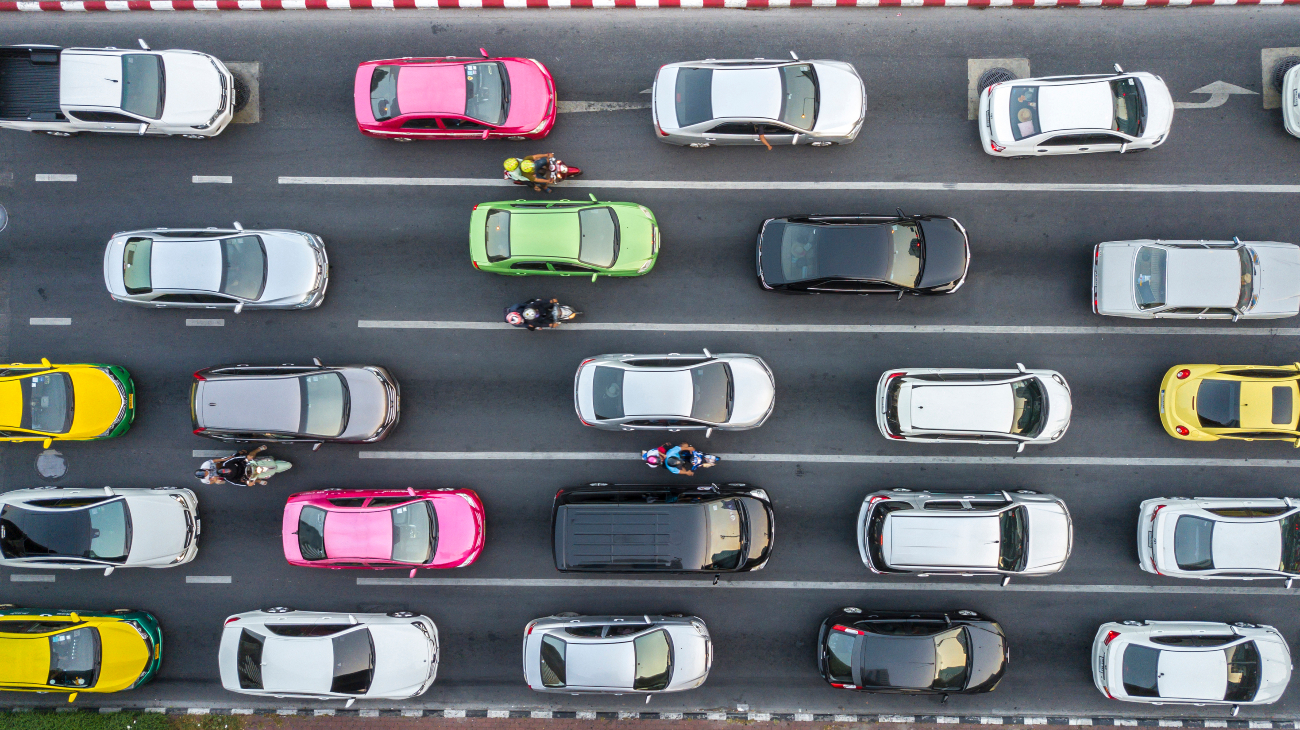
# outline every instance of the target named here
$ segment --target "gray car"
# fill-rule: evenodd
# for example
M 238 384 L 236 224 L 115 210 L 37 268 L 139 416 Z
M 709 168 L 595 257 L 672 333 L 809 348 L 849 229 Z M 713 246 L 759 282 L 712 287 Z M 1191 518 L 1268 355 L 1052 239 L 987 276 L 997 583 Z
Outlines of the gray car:
M 864 84 L 852 64 L 830 60 L 790 61 L 761 59 L 692 61 L 665 65 L 658 70 L 652 92 L 652 111 L 659 140 L 670 144 L 704 147 L 715 145 L 797 145 L 825 146 L 851 143 L 862 128 L 868 104 Z
M 225 441 L 307 442 L 319 445 L 324 442 L 372 443 L 384 439 L 399 420 L 399 384 L 385 368 L 373 366 L 323 366 L 317 358 L 314 365 L 251 366 L 247 365 L 219 366 L 196 371 L 192 387 L 192 418 L 194 434 Z
M 328 283 L 329 264 L 322 239 L 317 235 L 291 230 L 245 230 L 237 221 L 232 228 L 177 229 L 159 228 L 116 233 L 107 245 L 104 258 L 104 279 L 112 299 L 144 306 L 234 310 L 235 314 L 245 309 L 310 309 L 321 305 Z
M 706 348 L 702 355 L 662 354 L 608 354 L 586 359 L 580 365 L 575 377 L 575 409 L 583 424 L 609 430 L 649 430 L 672 431 L 699 429 L 746 430 L 762 426 L 774 408 L 775 382 L 770 370 L 761 358 L 745 354 L 711 354 Z
M 699 618 L 679 614 L 623 616 L 579 616 L 573 612 L 530 621 L 525 628 L 523 651 L 524 674 L 529 687 L 537 691 L 561 693 L 646 694 L 682 691 L 699 687 L 707 678 L 713 656 L 712 642 L 705 623 Z

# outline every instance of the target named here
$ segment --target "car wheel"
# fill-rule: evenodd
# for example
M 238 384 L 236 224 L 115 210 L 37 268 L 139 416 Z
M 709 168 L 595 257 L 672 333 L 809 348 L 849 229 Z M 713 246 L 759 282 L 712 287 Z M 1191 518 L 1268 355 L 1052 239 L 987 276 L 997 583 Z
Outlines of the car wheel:
M 580 615 L 575 612 L 561 612 L 553 615 L 558 618 L 570 618 L 577 617 Z
M 834 143 L 827 141 L 820 141 L 816 142 L 812 142 L 809 146 L 814 147 L 827 147 L 832 145 Z
M 262 613 L 273 614 L 286 614 L 295 611 L 295 609 L 290 607 L 279 606 L 277 607 L 273 607 L 261 609 Z
M 863 609 L 856 607 L 844 607 L 840 610 L 844 613 L 853 614 L 861 614 Z
M 688 146 L 692 148 L 698 148 L 696 149 L 706 148 L 712 146 L 708 143 L 690 143 Z
M 56 137 L 71 137 L 76 135 L 77 133 L 73 132 L 53 131 L 45 131 L 45 134 Z
M 668 613 L 663 615 L 670 618 L 684 618 L 686 614 L 678 612 Z
M 962 609 L 962 610 L 955 611 L 957 615 L 965 617 L 974 617 L 978 615 L 975 611 Z
M 189 134 L 183 134 L 182 137 L 186 139 L 197 140 L 205 140 L 209 138 L 209 137 L 205 135 Z
M 1271 76 L 1272 85 L 1275 90 L 1280 93 L 1283 88 L 1285 74 L 1300 63 L 1300 56 L 1287 56 L 1280 60 L 1274 67 Z
M 995 67 L 987 70 L 982 73 L 977 82 L 976 87 L 977 93 L 981 93 L 989 87 L 995 84 L 1013 80 L 1017 78 L 1014 72 L 1009 69 L 1002 67 Z
M 506 139 L 513 141 L 522 141 L 526 139 L 526 137 L 522 136 L 511 136 Z
M 1016 490 L 1016 494 L 1028 494 L 1032 495 L 1041 494 L 1037 491 L 1033 490 L 1025 490 Z
M 134 613 L 136 609 L 122 608 L 112 609 L 111 613 L 116 614 L 121 614 Z
M 386 613 L 387 617 L 398 618 L 412 618 L 416 616 L 415 612 L 407 611 L 391 611 Z
M 402 142 L 404 143 L 413 141 L 412 138 L 392 138 L 392 141 L 397 142 Z
M 1244 622 L 1235 622 L 1230 625 L 1237 628 L 1260 628 L 1256 624 Z
M 609 483 L 596 482 L 594 483 L 589 483 L 588 486 L 593 487 L 604 487 L 609 486 Z
M 1124 620 L 1126 621 L 1120 621 L 1121 625 L 1130 626 L 1141 626 L 1145 624 L 1145 621 Z
M 911 492 L 914 491 L 908 488 L 894 488 L 889 491 L 896 492 Z

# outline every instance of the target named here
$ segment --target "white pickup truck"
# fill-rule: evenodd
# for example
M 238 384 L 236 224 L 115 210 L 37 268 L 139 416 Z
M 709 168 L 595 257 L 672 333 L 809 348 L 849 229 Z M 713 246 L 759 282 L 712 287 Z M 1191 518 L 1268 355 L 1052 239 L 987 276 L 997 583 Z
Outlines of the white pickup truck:
M 178 135 L 195 140 L 219 135 L 232 119 L 234 103 L 234 83 L 232 75 L 219 60 L 205 53 L 183 50 L 152 51 L 140 40 L 141 51 L 112 48 L 63 48 L 46 45 L 0 46 L 0 127 L 64 136 L 87 132 L 167 136 Z

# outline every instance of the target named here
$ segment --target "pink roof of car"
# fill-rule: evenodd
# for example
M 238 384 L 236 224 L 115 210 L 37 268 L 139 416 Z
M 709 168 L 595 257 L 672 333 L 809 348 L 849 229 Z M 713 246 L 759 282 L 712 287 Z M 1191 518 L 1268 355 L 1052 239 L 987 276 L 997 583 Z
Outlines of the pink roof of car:
M 325 519 L 324 534 L 326 554 L 332 558 L 343 558 L 389 560 L 392 554 L 392 517 L 388 508 L 372 511 L 332 510 Z
M 403 65 L 398 75 L 397 88 L 398 105 L 403 114 L 464 114 L 466 105 L 466 83 L 464 67 L 460 64 L 437 64 L 433 65 Z

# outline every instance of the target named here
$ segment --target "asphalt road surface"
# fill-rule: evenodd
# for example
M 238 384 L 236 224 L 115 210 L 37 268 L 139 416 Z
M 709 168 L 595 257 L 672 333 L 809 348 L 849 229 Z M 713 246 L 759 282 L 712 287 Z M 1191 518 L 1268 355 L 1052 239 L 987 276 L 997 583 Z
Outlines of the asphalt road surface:
M 1300 17 L 1288 8 L 1245 8 L 1129 11 L 919 10 L 234 13 L 5 15 L 0 42 L 127 47 L 143 36 L 154 48 L 181 47 L 261 64 L 262 121 L 205 141 L 0 134 L 0 198 L 11 220 L 0 236 L 6 304 L 0 347 L 8 361 L 109 362 L 128 367 L 138 385 L 138 420 L 123 439 L 64 445 L 68 486 L 189 486 L 199 491 L 203 526 L 199 559 L 177 570 L 57 573 L 55 582 L 16 582 L 3 570 L 0 600 L 46 608 L 141 608 L 157 614 L 168 637 L 162 675 L 135 693 L 78 699 L 84 705 L 276 706 L 296 702 L 235 696 L 221 689 L 215 655 L 223 617 L 270 604 L 331 611 L 413 609 L 433 617 L 444 646 L 437 684 L 406 706 L 685 711 L 747 704 L 756 711 L 1225 716 L 1226 709 L 1140 706 L 1105 700 L 1092 685 L 1087 651 L 1098 623 L 1129 618 L 1246 621 L 1277 625 L 1292 642 L 1300 635 L 1296 596 L 1272 581 L 1229 585 L 1156 580 L 1137 569 L 1133 533 L 1138 502 L 1157 495 L 1292 496 L 1300 454 L 1286 444 L 1181 444 L 1163 434 L 1155 409 L 1159 377 L 1175 362 L 1284 363 L 1297 360 L 1297 343 L 1296 323 L 1164 323 L 1162 330 L 1089 312 L 1091 247 L 1098 241 L 1150 237 L 1297 241 L 1295 195 L 1252 191 L 845 190 L 843 182 L 1240 185 L 1297 184 L 1300 145 L 1255 95 L 1233 95 L 1222 107 L 1179 110 L 1169 142 L 1151 153 L 1016 161 L 987 158 L 966 115 L 967 58 L 1029 58 L 1034 76 L 1108 71 L 1114 63 L 1163 75 L 1178 101 L 1205 101 L 1188 92 L 1217 80 L 1261 92 L 1260 49 L 1300 45 Z M 776 504 L 775 553 L 764 573 L 649 587 L 594 583 L 554 571 L 548 517 L 555 489 L 593 481 L 643 483 L 656 476 L 634 460 L 367 459 L 378 452 L 632 452 L 657 444 L 655 437 L 583 428 L 572 411 L 572 374 L 583 357 L 608 352 L 689 352 L 702 348 L 764 356 L 778 380 L 777 411 L 761 430 L 687 437 L 708 450 L 734 456 L 706 476 L 765 487 Z M 866 82 L 871 107 L 861 136 L 849 147 L 683 149 L 656 143 L 647 110 L 563 114 L 547 141 L 390 143 L 361 136 L 352 119 L 352 74 L 358 61 L 396 56 L 472 55 L 483 45 L 493 54 L 538 57 L 554 72 L 562 100 L 642 103 L 660 64 L 699 57 L 828 57 L 854 62 Z M 373 446 L 276 447 L 296 467 L 263 489 L 195 486 L 193 450 L 222 448 L 189 432 L 190 373 L 213 364 L 307 362 L 315 355 L 328 363 L 383 364 L 402 383 L 402 422 L 387 441 Z M 535 194 L 498 186 L 282 185 L 281 176 L 495 179 L 503 157 L 551 150 L 586 170 L 585 187 L 566 194 L 637 201 L 655 210 L 665 239 L 658 265 L 647 277 L 624 280 L 505 279 L 473 270 L 466 257 L 466 220 L 474 203 Z M 875 578 L 858 560 L 853 528 L 862 495 L 884 487 L 969 490 L 1036 489 L 1065 497 L 1076 525 L 1074 556 L 1059 576 L 1011 583 Z M 326 304 L 313 312 L 223 314 L 135 308 L 109 301 L 102 282 L 102 247 L 115 230 L 230 224 L 315 231 L 326 240 L 334 270 Z M 790 297 L 760 291 L 754 278 L 753 239 L 764 218 L 806 212 L 888 212 L 896 208 L 956 216 L 970 232 L 973 260 L 969 282 L 952 298 Z M 312 488 L 472 486 L 487 506 L 488 544 L 479 562 L 418 585 L 359 585 L 357 579 L 405 575 L 290 568 L 283 559 L 278 533 L 285 496 Z M 892 609 L 978 609 L 1001 621 L 1013 646 L 1009 674 L 995 693 L 949 701 L 834 691 L 817 676 L 814 658 L 818 622 L 844 605 Z M 1009 448 L 891 444 L 877 432 L 870 404 L 880 372 L 896 366 L 1013 367 L 1015 362 L 1062 371 L 1074 390 L 1074 421 L 1061 443 L 1014 458 Z M 703 689 L 653 699 L 533 694 L 520 678 L 520 636 L 527 620 L 559 611 L 599 614 L 685 611 L 705 618 L 716 642 L 714 669 Z M 362 329 L 360 320 L 496 321 L 503 307 L 539 294 L 577 305 L 588 323 L 787 325 L 777 331 Z M 0 482 L 6 490 L 47 484 L 34 470 L 38 444 L 0 449 Z M 808 325 L 974 325 L 966 331 L 812 331 Z M 1273 706 L 1243 709 L 1243 717 L 1300 717 L 1300 688 Z M 600 187 L 600 181 L 717 181 L 713 189 Z M 833 461 L 853 457 L 1002 457 L 983 463 Z M 819 181 L 810 189 L 736 189 L 748 181 Z M 5 694 L 0 705 L 62 700 Z M 193 175 L 232 177 L 232 184 L 192 184 Z M 187 327 L 192 317 L 222 318 L 222 327 Z M 31 318 L 71 318 L 68 326 L 32 326 Z M 188 583 L 185 576 L 229 576 L 230 583 Z M 784 461 L 744 461 L 740 455 L 790 454 Z M 1100 329 L 979 330 L 1006 325 Z M 446 579 L 491 579 L 490 585 L 449 585 Z M 77 175 L 77 182 L 36 182 L 47 175 Z

